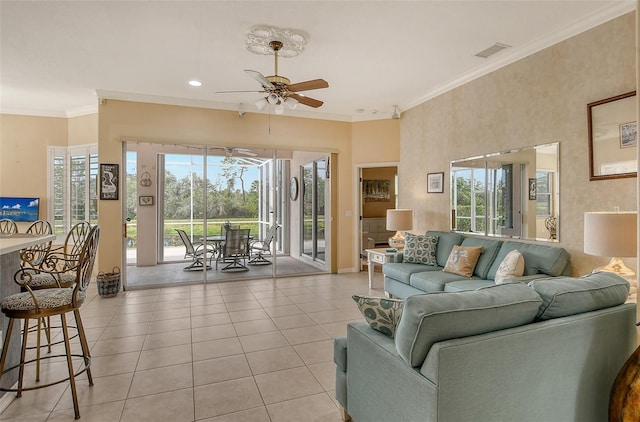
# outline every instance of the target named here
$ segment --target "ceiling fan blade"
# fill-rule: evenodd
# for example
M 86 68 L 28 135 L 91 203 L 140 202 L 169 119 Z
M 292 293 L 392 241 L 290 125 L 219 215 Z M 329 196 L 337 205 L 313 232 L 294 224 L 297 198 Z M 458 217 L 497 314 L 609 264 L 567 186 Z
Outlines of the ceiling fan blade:
M 235 90 L 233 91 L 218 91 L 214 92 L 217 94 L 236 93 L 263 93 L 267 91 L 261 90 L 263 91 L 251 90 Z
M 292 93 L 288 96 L 296 100 L 300 103 L 314 108 L 317 108 L 323 105 L 323 101 L 308 97 L 299 95 L 297 94 Z
M 328 82 L 322 79 L 315 79 L 311 80 L 302 82 L 288 85 L 287 89 L 291 92 L 305 91 L 324 88 L 328 88 L 329 85 Z
M 266 77 L 259 72 L 252 70 L 244 70 L 244 72 L 253 78 L 257 81 L 266 89 L 274 89 L 275 87 Z
M 251 151 L 251 150 L 244 148 L 234 148 L 234 150 L 240 154 L 248 156 L 257 156 L 258 154 Z

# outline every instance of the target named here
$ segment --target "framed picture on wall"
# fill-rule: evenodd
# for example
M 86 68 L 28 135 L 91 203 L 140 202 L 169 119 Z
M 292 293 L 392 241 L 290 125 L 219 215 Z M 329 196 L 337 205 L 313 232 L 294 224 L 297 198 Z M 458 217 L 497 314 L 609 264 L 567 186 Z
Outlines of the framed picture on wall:
M 589 153 L 590 181 L 637 177 L 638 162 L 637 157 L 637 121 L 636 90 L 626 93 L 587 104 L 588 116 Z
M 154 197 L 152 196 L 139 196 L 138 201 L 139 205 L 142 206 L 152 206 L 154 203 Z
M 637 122 L 632 122 L 628 123 L 620 124 L 620 148 L 628 148 L 637 146 Z
M 537 198 L 537 180 L 534 178 L 529 178 L 528 180 L 528 184 L 529 200 L 536 200 Z
M 444 193 L 444 172 L 439 172 L 437 173 L 427 173 L 427 193 Z
M 100 200 L 118 200 L 119 188 L 119 164 L 100 164 Z
M 391 180 L 363 180 L 363 196 L 365 202 L 386 202 L 390 201 L 390 194 Z

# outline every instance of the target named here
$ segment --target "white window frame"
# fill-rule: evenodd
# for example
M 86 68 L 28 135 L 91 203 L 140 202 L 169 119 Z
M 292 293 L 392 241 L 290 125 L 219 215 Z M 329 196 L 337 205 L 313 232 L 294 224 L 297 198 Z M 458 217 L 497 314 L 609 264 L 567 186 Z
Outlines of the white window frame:
M 59 238 L 64 237 L 71 227 L 71 157 L 84 155 L 89 169 L 91 168 L 91 157 L 95 156 L 96 166 L 98 162 L 98 144 L 89 144 L 69 147 L 59 146 L 50 146 L 48 149 L 48 176 L 47 180 L 48 204 L 47 216 L 49 221 L 54 225 L 54 232 L 59 236 L 58 240 L 64 240 Z M 56 229 L 55 212 L 55 157 L 63 157 L 63 166 L 64 170 L 63 175 L 63 226 Z M 97 187 L 96 185 L 95 196 L 91 195 L 91 189 L 85 189 L 85 196 L 84 200 L 89 204 L 93 200 L 97 201 Z M 85 207 L 85 212 L 84 219 L 90 222 L 90 215 L 91 205 Z

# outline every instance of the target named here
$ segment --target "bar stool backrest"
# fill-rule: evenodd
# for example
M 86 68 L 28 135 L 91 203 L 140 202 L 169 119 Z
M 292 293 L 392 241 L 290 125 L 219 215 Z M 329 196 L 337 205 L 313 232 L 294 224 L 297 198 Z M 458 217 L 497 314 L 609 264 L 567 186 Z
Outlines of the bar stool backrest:
M 74 289 L 73 302 L 74 307 L 78 307 L 81 303 L 79 299 L 79 292 L 86 292 L 87 289 L 90 283 L 96 256 L 99 240 L 100 229 L 98 225 L 94 225 L 90 230 L 86 238 L 78 262 L 76 280 Z
M 16 224 L 13 220 L 7 219 L 0 219 L 0 234 L 8 235 L 10 234 L 14 234 L 18 232 L 18 229 Z
M 41 268 L 40 267 L 50 250 L 51 249 L 52 241 L 34 245 L 28 248 L 26 248 L 20 251 L 21 265 L 23 267 Z M 34 222 L 27 228 L 26 233 L 29 234 L 44 236 L 53 234 L 53 230 L 51 224 L 45 220 L 38 220 Z
M 66 257 L 66 269 L 71 269 L 77 266 L 78 260 L 91 231 L 91 227 L 90 223 L 83 221 L 73 226 L 66 237 L 64 247 L 64 253 Z

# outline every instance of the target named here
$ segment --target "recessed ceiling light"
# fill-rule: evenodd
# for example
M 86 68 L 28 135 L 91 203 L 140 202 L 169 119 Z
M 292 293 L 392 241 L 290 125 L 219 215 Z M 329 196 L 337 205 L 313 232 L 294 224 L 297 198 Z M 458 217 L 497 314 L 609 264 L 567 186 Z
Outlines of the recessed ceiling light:
M 192 80 L 188 82 L 189 85 L 194 87 L 198 87 L 202 86 L 202 82 L 201 82 L 197 80 Z

